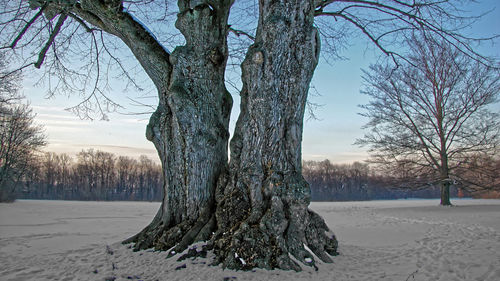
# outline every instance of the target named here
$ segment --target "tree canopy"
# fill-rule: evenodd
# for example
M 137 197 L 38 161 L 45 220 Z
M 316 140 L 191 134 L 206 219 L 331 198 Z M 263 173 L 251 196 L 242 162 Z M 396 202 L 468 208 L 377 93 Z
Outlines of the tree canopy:
M 489 189 L 494 182 L 473 184 L 474 178 L 465 178 L 462 168 L 473 169 L 472 162 L 479 156 L 485 159 L 498 156 L 500 141 L 500 120 L 498 112 L 491 112 L 491 105 L 497 103 L 500 92 L 500 71 L 474 60 L 455 49 L 447 42 L 424 35 L 411 37 L 407 42 L 412 52 L 398 68 L 382 64 L 373 64 L 365 74 L 366 87 L 362 92 L 371 98 L 370 104 L 363 106 L 363 115 L 370 119 L 365 128 L 370 131 L 357 143 L 369 146 L 373 162 L 381 165 L 393 171 L 404 170 L 404 184 L 415 187 L 437 184 L 444 181 L 457 184 L 465 188 L 472 188 L 482 185 Z M 443 202 L 449 202 L 449 198 L 442 198 Z

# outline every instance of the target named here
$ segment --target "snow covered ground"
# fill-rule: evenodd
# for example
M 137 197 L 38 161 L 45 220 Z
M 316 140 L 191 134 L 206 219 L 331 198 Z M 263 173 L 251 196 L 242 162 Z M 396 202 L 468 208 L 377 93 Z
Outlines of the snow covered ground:
M 438 200 L 419 200 L 319 203 L 313 203 L 311 207 L 322 215 L 339 239 L 341 255 L 334 258 L 334 264 L 319 264 L 319 271 L 307 267 L 301 272 L 255 270 L 251 272 L 238 272 L 209 266 L 211 258 L 177 262 L 175 258 L 165 259 L 167 253 L 150 251 L 134 252 L 118 242 L 136 233 L 151 221 L 160 203 L 128 202 L 86 202 L 21 200 L 11 204 L 0 204 L 0 280 L 197 280 L 399 280 L 440 280 L 444 281 L 461 280 L 473 281 L 500 280 L 500 200 L 457 200 L 454 207 L 438 207 Z

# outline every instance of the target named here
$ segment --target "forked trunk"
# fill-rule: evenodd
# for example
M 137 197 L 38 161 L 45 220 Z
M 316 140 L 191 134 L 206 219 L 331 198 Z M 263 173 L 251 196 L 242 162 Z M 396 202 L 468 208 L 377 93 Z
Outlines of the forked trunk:
M 311 79 L 318 60 L 319 48 L 319 36 L 313 25 L 314 6 L 312 1 L 290 1 L 285 4 L 277 1 L 263 0 L 260 4 L 260 18 L 255 42 L 249 49 L 242 67 L 241 111 L 231 145 L 231 163 L 227 165 L 228 120 L 231 106 L 231 99 L 224 86 L 224 71 L 227 54 L 227 18 L 230 2 L 215 7 L 203 3 L 193 8 L 182 4 L 191 1 L 179 1 L 180 11 L 176 25 L 186 37 L 186 46 L 176 48 L 170 57 L 172 72 L 166 92 L 160 94 L 160 103 L 148 126 L 147 137 L 154 142 L 162 161 L 165 179 L 165 197 L 161 208 L 152 223 L 141 232 L 125 242 L 136 242 L 135 249 L 154 248 L 178 253 L 197 240 L 205 240 L 212 236 L 209 245 L 217 256 L 216 262 L 233 269 L 276 268 L 300 270 L 301 266 L 294 259 L 307 265 L 315 266 L 313 253 L 325 262 L 331 262 L 329 255 L 337 255 L 337 241 L 321 217 L 307 208 L 310 202 L 310 188 L 301 174 L 301 146 L 304 110 Z
M 218 187 L 216 195 L 217 203 L 216 214 L 218 229 L 213 246 L 219 262 L 225 267 L 236 269 L 248 269 L 256 267 L 300 270 L 300 265 L 291 258 L 310 266 L 315 266 L 313 255 L 307 248 L 323 261 L 331 262 L 329 255 L 337 255 L 337 242 L 321 217 L 307 208 L 310 202 L 310 187 L 301 175 L 301 147 L 304 111 L 311 78 L 318 61 L 319 47 L 319 36 L 313 25 L 314 1 L 280 1 L 260 0 L 260 15 L 255 42 L 250 48 L 242 65 L 243 88 L 241 92 L 241 111 L 231 143 L 231 160 L 228 174 Z
M 215 8 L 204 3 L 194 7 L 189 6 L 189 1 L 179 1 L 180 12 L 175 26 L 185 35 L 186 45 L 176 48 L 169 57 L 172 68 L 171 76 L 164 79 L 168 84 L 164 93 L 159 93 L 159 106 L 150 119 L 146 134 L 148 139 L 154 143 L 162 163 L 164 174 L 164 198 L 160 209 L 151 224 L 140 233 L 124 242 L 135 242 L 135 249 L 153 248 L 167 250 L 175 246 L 176 251 L 184 250 L 187 246 L 195 241 L 209 239 L 215 228 L 214 205 L 215 188 L 221 172 L 227 165 L 227 144 L 229 135 L 228 128 L 232 99 L 224 84 L 224 74 L 227 57 L 227 19 L 231 1 L 220 1 Z

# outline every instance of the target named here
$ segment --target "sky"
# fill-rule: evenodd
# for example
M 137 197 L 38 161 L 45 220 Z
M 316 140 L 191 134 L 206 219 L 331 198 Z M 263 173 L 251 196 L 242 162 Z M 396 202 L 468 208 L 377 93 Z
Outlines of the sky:
M 329 63 L 321 59 L 313 78 L 312 84 L 318 93 L 310 96 L 309 101 L 321 105 L 314 110 L 317 119 L 305 119 L 302 148 L 303 159 L 320 161 L 327 159 L 334 163 L 350 163 L 367 159 L 368 155 L 366 149 L 354 145 L 355 140 L 363 136 L 362 126 L 368 121 L 358 114 L 361 112 L 359 105 L 368 103 L 368 97 L 359 93 L 362 86 L 362 69 L 367 69 L 370 64 L 374 63 L 381 52 L 369 47 L 364 37 L 352 40 L 352 44 L 341 54 L 348 59 Z M 36 121 L 44 126 L 48 144 L 43 150 L 74 155 L 83 149 L 94 148 L 122 155 L 134 157 L 145 155 L 153 159 L 159 160 L 154 145 L 145 139 L 145 129 L 150 115 L 137 115 L 129 113 L 150 110 L 146 108 L 138 108 L 128 99 L 147 94 L 112 90 L 110 96 L 124 107 L 118 113 L 109 113 L 109 121 L 93 120 L 83 120 L 65 109 L 79 103 L 81 96 L 56 96 L 48 99 L 43 85 L 34 85 L 34 80 L 26 76 L 22 92 L 27 97 L 36 115 Z M 485 0 L 478 7 L 478 11 L 486 11 L 499 6 L 483 18 L 472 30 L 474 35 L 500 34 L 500 3 L 495 0 Z M 233 91 L 234 104 L 230 124 L 230 131 L 233 132 L 239 110 L 239 97 L 237 92 Z M 486 54 L 500 56 L 499 46 L 486 45 L 480 48 Z M 118 80 L 113 84 L 119 84 Z

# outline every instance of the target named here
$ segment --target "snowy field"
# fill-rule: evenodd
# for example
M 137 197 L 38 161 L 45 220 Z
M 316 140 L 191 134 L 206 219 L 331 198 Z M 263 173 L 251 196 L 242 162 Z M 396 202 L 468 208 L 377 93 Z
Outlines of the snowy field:
M 184 280 L 399 280 L 440 280 L 445 281 L 462 280 L 473 281 L 500 280 L 500 200 L 457 200 L 454 207 L 438 207 L 438 200 L 413 200 L 329 203 L 313 203 L 311 207 L 322 215 L 339 239 L 341 255 L 334 258 L 334 264 L 319 264 L 318 272 L 306 267 L 302 272 L 256 270 L 252 272 L 238 272 L 209 266 L 210 258 L 177 262 L 176 258 L 166 259 L 166 253 L 149 251 L 133 252 L 118 242 L 141 230 L 152 219 L 160 203 L 116 202 L 27 201 L 21 200 L 11 204 L 0 204 L 0 280 Z

